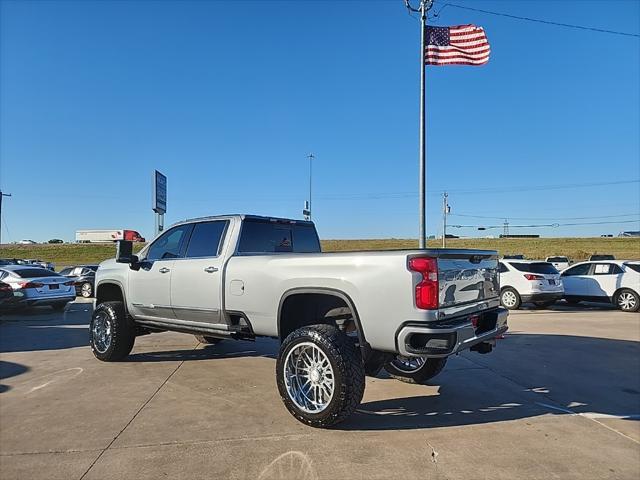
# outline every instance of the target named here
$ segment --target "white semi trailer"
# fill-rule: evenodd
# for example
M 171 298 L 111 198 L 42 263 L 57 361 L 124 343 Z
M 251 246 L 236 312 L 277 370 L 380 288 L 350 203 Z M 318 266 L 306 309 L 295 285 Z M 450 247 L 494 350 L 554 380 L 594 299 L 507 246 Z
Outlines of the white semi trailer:
M 108 230 L 105 229 L 101 230 L 80 230 L 76 231 L 76 243 L 107 243 L 123 240 L 135 242 L 145 242 L 145 240 L 137 231 L 125 229 L 114 229 Z

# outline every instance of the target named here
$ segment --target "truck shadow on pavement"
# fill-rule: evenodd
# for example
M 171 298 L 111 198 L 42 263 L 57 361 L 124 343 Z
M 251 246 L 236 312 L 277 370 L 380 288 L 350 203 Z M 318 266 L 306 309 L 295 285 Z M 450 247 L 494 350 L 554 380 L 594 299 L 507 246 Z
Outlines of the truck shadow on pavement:
M 386 398 L 362 403 L 353 417 L 335 428 L 347 430 L 376 430 L 409 429 L 458 426 L 507 421 L 550 414 L 577 414 L 592 418 L 611 416 L 625 420 L 640 420 L 640 377 L 638 373 L 640 365 L 640 342 L 576 336 L 526 334 L 510 334 L 498 343 L 498 347 L 491 355 L 480 355 L 469 352 L 460 356 L 456 365 L 450 365 L 427 386 L 408 385 L 403 388 L 406 396 L 407 390 L 416 395 L 399 398 Z M 432 391 L 435 385 L 439 386 L 436 395 Z
M 0 360 L 0 380 L 20 375 L 30 370 L 30 368 L 24 365 L 8 361 Z M 9 390 L 11 387 L 7 385 L 0 383 L 0 393 L 3 393 Z
M 74 302 L 70 304 L 64 312 L 54 312 L 48 307 L 30 308 L 19 312 L 3 313 L 0 325 L 0 352 L 14 352 L 64 349 L 84 346 L 88 346 L 89 341 L 88 332 L 88 323 L 86 310 L 92 308 L 90 304 Z

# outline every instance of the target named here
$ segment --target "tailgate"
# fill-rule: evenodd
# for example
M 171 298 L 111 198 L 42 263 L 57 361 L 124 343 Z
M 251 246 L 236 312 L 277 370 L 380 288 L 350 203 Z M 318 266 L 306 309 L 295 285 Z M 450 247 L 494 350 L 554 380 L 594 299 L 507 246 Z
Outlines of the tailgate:
M 446 314 L 453 314 L 457 311 L 461 313 L 470 313 L 475 310 L 480 311 L 495 306 L 499 303 L 499 286 L 498 257 L 496 251 L 471 250 L 443 250 L 438 252 L 437 259 L 438 264 L 439 302 L 440 309 L 447 310 L 453 307 L 453 311 L 446 312 Z M 461 309 L 455 308 L 465 306 Z

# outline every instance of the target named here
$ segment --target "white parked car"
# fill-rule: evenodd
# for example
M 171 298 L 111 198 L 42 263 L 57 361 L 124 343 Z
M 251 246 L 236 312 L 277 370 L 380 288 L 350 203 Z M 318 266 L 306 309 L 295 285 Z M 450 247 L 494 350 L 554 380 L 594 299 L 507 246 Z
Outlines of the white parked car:
M 20 240 L 18 243 L 22 245 L 34 245 L 38 243 L 34 241 L 29 239 L 22 239 L 24 240 Z
M 559 272 L 569 267 L 571 263 L 568 257 L 564 256 L 554 256 L 550 257 L 546 257 L 545 261 L 552 264 Z
M 608 260 L 610 261 L 589 261 L 576 264 L 561 273 L 565 289 L 565 299 L 570 303 L 576 304 L 581 301 L 589 301 L 613 304 L 623 311 L 636 312 L 640 307 L 640 262 L 633 261 Z
M 538 261 L 509 259 L 502 259 L 499 265 L 501 296 L 501 303 L 504 307 L 512 310 L 520 307 L 522 303 L 530 302 L 539 307 L 546 307 L 563 298 L 564 292 L 562 281 L 559 272 L 551 263 Z

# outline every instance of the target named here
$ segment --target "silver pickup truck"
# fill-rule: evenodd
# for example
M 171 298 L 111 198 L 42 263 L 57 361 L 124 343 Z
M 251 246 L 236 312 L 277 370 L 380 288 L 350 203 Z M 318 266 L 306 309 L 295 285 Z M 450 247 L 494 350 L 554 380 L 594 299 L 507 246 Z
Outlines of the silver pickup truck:
M 483 353 L 491 352 L 496 338 L 507 330 L 507 311 L 499 306 L 498 264 L 496 251 L 439 249 L 323 253 L 313 222 L 243 215 L 231 215 L 195 219 L 175 224 L 152 241 L 137 256 L 132 254 L 132 243 L 120 241 L 116 259 L 103 262 L 96 273 L 95 307 L 90 326 L 90 345 L 95 356 L 104 362 L 124 359 L 132 350 L 136 336 L 165 330 L 194 334 L 202 342 L 212 344 L 229 339 L 252 340 L 259 336 L 278 338 L 281 344 L 276 365 L 277 386 L 285 406 L 299 420 L 315 427 L 328 427 L 345 419 L 358 407 L 364 393 L 365 375 L 376 375 L 382 368 L 399 380 L 422 384 L 442 371 L 448 356 L 467 349 Z

